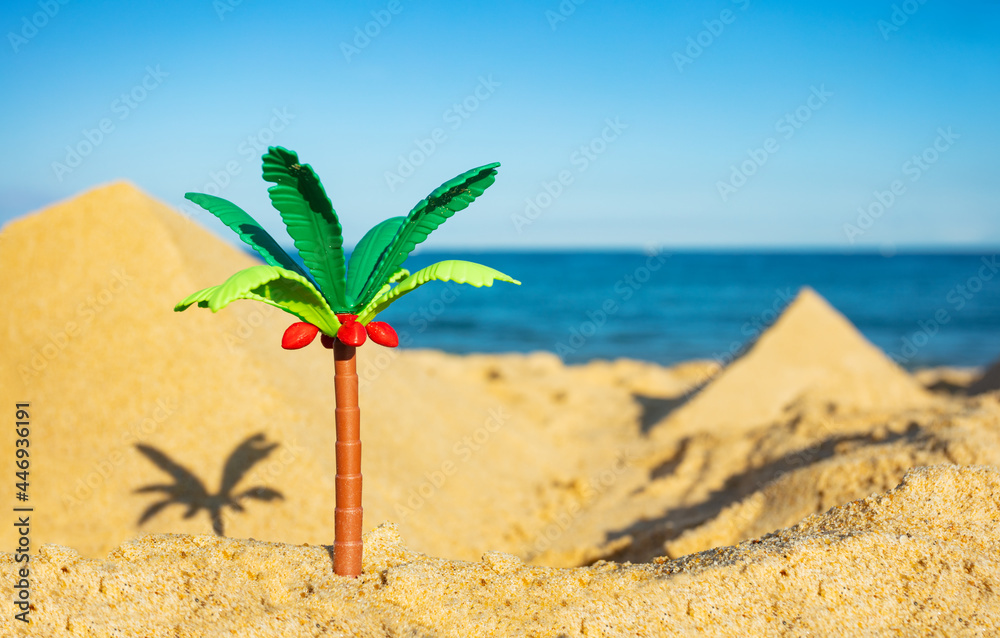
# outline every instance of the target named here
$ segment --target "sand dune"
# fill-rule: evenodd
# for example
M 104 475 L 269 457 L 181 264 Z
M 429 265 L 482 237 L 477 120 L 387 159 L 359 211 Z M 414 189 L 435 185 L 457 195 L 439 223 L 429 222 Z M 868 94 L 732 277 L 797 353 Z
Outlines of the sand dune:
M 259 635 L 542 635 L 681 635 L 702 629 L 725 635 L 837 634 L 895 628 L 910 634 L 972 632 L 997 624 L 998 469 L 1000 465 L 1000 394 L 933 394 L 888 359 L 815 292 L 806 288 L 745 355 L 720 371 L 714 363 L 694 362 L 668 368 L 626 360 L 567 367 L 552 354 L 452 356 L 432 351 L 361 348 L 363 465 L 367 538 L 364 578 L 349 582 L 333 578 L 325 545 L 332 544 L 334 455 L 332 355 L 317 346 L 289 353 L 278 346 L 290 316 L 249 301 L 218 312 L 171 312 L 175 301 L 254 262 L 250 258 L 126 183 L 89 192 L 6 226 L 0 248 L 7 300 L 0 337 L 2 398 L 32 402 L 34 548 L 46 544 L 35 561 L 37 616 L 45 635 L 113 635 L 112 631 L 220 635 L 257 625 Z M 183 498 L 154 511 L 159 496 L 143 486 L 173 483 Z M 220 502 L 262 486 L 281 498 L 241 500 L 243 512 Z M 0 628 L 12 617 L 10 582 L 3 580 Z M 0 525 L 1 547 L 16 545 L 16 530 Z M 213 524 L 229 538 L 213 537 Z

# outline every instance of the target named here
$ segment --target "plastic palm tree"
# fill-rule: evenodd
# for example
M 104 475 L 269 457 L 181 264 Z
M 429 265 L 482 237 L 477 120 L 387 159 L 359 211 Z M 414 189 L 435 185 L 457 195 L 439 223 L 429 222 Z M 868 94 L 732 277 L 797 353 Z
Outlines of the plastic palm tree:
M 318 177 L 308 164 L 301 164 L 295 152 L 272 146 L 263 157 L 263 179 L 276 184 L 268 189 L 271 202 L 283 220 L 305 267 L 295 262 L 251 216 L 231 202 L 207 194 L 187 193 L 185 197 L 215 215 L 261 256 L 266 263 L 237 272 L 222 284 L 193 293 L 175 306 L 177 312 L 196 304 L 215 312 L 240 299 L 254 300 L 280 308 L 300 319 L 283 333 L 282 347 L 295 350 L 310 344 L 320 332 L 323 345 L 334 350 L 337 442 L 336 447 L 336 487 L 334 571 L 339 575 L 356 576 L 361 572 L 362 493 L 360 423 L 356 350 L 369 337 L 381 346 L 398 346 L 398 337 L 390 325 L 372 319 L 405 294 L 430 281 L 450 281 L 477 286 L 491 286 L 495 280 L 520 284 L 509 276 L 481 264 L 455 260 L 438 262 L 411 274 L 402 267 L 411 250 L 454 213 L 467 207 L 495 181 L 497 162 L 465 172 L 440 186 L 413 208 L 407 216 L 389 218 L 370 229 L 357 244 L 346 264 L 343 249 L 342 227 Z

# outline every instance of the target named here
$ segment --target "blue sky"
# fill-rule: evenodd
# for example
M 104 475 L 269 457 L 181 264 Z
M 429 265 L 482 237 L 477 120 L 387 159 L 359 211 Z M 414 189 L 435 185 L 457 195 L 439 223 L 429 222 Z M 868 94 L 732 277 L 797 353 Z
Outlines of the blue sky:
M 238 203 L 276 234 L 283 232 L 260 177 L 260 154 L 268 142 L 293 149 L 318 172 L 341 218 L 349 246 L 378 220 L 403 214 L 438 184 L 471 167 L 501 161 L 498 181 L 479 201 L 435 233 L 433 247 L 758 247 L 900 250 L 915 247 L 964 248 L 1000 245 L 997 106 L 1000 101 L 1000 2 L 793 2 L 615 3 L 598 0 L 550 2 L 446 3 L 400 0 L 347 3 L 184 0 L 168 3 L 10 0 L 0 8 L 0 75 L 6 151 L 0 159 L 0 222 L 109 181 L 122 178 L 177 207 L 186 191 L 212 192 Z M 224 235 L 224 229 L 204 213 L 195 218 Z

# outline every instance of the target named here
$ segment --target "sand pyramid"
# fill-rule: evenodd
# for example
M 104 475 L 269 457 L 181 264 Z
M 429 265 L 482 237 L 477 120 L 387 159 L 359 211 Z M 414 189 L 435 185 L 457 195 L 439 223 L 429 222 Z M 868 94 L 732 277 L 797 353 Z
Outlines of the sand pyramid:
M 332 355 L 318 345 L 290 353 L 279 348 L 281 333 L 293 319 L 281 311 L 253 302 L 237 302 L 215 315 L 201 308 L 174 314 L 173 303 L 194 291 L 221 281 L 255 260 L 129 184 L 116 182 L 10 223 L 1 233 L 0 264 L 6 276 L 0 341 L 3 405 L 29 399 L 33 421 L 30 499 L 40 521 L 31 541 L 72 546 L 89 556 L 100 556 L 128 538 L 151 532 L 212 534 L 210 510 L 171 504 L 138 526 L 139 517 L 163 495 L 135 492 L 145 485 L 202 482 L 205 507 L 219 488 L 226 462 L 243 443 L 243 474 L 233 493 L 261 486 L 280 493 L 281 499 L 241 501 L 246 510 L 221 509 L 226 536 L 309 544 L 332 543 L 335 462 Z M 593 467 L 606 467 L 634 429 L 636 409 L 626 391 L 573 382 L 553 355 L 461 359 L 434 352 L 386 350 L 372 344 L 359 350 L 364 457 L 366 528 L 388 521 L 397 523 L 417 550 L 455 558 L 476 558 L 486 549 L 518 551 L 544 522 L 545 493 Z M 183 465 L 173 478 L 136 447 L 141 444 L 157 451 L 162 466 Z M 593 446 L 566 445 L 589 424 Z M 0 526 L 0 546 L 14 547 L 15 529 Z M 4 502 L 13 502 L 11 480 L 0 489 Z
M 713 431 L 753 427 L 779 419 L 787 407 L 795 403 L 826 406 L 831 411 L 848 412 L 922 405 L 930 400 L 928 394 L 906 373 L 863 337 L 847 319 L 809 287 L 802 289 L 771 328 L 764 333 L 746 354 L 721 371 L 706 387 L 668 417 L 661 426 L 672 430 Z
M 172 482 L 170 477 L 137 451 L 136 444 L 150 445 L 190 471 L 211 493 L 218 488 L 225 459 L 242 441 L 259 432 L 282 447 L 252 469 L 245 486 L 269 486 L 290 498 L 290 482 L 322 474 L 303 447 L 302 436 L 288 429 L 298 417 L 279 400 L 267 380 L 274 372 L 252 352 L 252 334 L 274 328 L 275 316 L 262 316 L 259 309 L 235 306 L 233 312 L 213 317 L 207 312 L 181 319 L 172 312 L 172 303 L 192 291 L 224 280 L 232 271 L 252 265 L 254 260 L 127 184 L 116 182 L 11 223 L 4 229 L 0 266 L 19 275 L 4 279 L 5 294 L 22 302 L 4 307 L 5 328 L 0 334 L 5 372 L 12 381 L 3 391 L 31 401 L 33 422 L 31 500 L 41 521 L 33 542 L 70 542 L 88 554 L 103 553 L 114 541 L 148 529 L 136 526 L 141 512 L 158 498 L 134 493 L 142 485 Z M 177 506 L 152 518 L 147 528 L 208 533 L 206 513 L 184 521 Z M 292 499 L 247 506 L 288 519 Z M 226 533 L 242 535 L 246 517 L 233 517 L 225 526 Z M 10 542 L 8 530 L 1 531 L 0 542 Z

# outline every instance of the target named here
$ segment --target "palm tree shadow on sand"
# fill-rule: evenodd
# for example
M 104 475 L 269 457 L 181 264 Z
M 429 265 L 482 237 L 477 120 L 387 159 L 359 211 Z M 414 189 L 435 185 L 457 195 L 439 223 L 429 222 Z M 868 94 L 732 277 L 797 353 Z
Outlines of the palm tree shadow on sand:
M 183 516 L 187 520 L 203 509 L 209 513 L 214 533 L 224 537 L 224 526 L 223 509 L 228 507 L 237 512 L 245 511 L 240 501 L 251 499 L 267 502 L 284 499 L 283 494 L 276 490 L 262 486 L 254 486 L 233 495 L 236 486 L 250 469 L 269 455 L 280 444 L 276 443 L 266 444 L 264 433 L 258 433 L 245 440 L 230 454 L 225 463 L 219 490 L 216 494 L 210 494 L 202 481 L 189 470 L 170 459 L 167 455 L 153 447 L 137 443 L 136 448 L 155 465 L 173 478 L 173 484 L 151 484 L 136 489 L 134 493 L 164 493 L 168 497 L 150 505 L 139 518 L 136 526 L 141 526 L 168 506 L 176 504 L 188 507 Z

